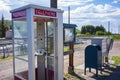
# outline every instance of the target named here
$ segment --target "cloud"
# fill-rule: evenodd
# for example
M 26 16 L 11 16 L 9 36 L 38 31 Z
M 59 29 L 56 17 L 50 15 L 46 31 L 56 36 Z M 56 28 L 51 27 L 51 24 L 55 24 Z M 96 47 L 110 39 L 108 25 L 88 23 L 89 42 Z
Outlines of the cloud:
M 71 11 L 75 14 L 75 13 L 79 13 L 77 14 L 82 16 L 81 17 L 83 16 L 89 18 L 104 18 L 105 19 L 110 17 L 111 16 L 116 16 L 120 15 L 119 11 L 120 13 L 120 9 L 112 6 L 108 4 L 102 5 L 97 5 L 92 4 L 82 7 L 78 7 L 75 11 Z M 75 17 L 75 16 L 74 15 L 74 17 Z
M 16 8 L 29 4 L 36 4 L 37 5 L 49 7 L 50 3 L 50 1 L 48 0 L 7 0 L 3 1 L 8 3 L 6 4 L 9 4 L 11 8 L 12 9 Z M 47 2 L 47 3 L 46 4 L 46 2 Z
M 8 6 L 8 4 L 2 0 L 0 0 L 0 18 L 2 15 L 6 18 L 7 16 L 7 19 L 10 18 L 10 12 L 9 12 L 11 8 L 12 7 Z
M 96 5 L 92 3 L 81 7 L 77 7 L 77 8 L 71 10 L 71 15 L 70 13 L 71 17 L 71 23 L 76 24 L 80 27 L 79 28 L 83 25 L 89 24 L 96 25 L 104 25 L 107 29 L 108 24 L 106 23 L 109 21 L 111 21 L 111 23 L 117 24 L 120 25 L 120 24 L 118 24 L 118 21 L 120 21 L 120 8 L 112 6 L 113 5 L 107 4 L 101 5 L 103 4 Z M 69 12 L 65 11 L 63 17 L 64 15 L 64 22 L 67 22 L 68 21 L 67 17 L 68 19 L 68 13 Z
M 58 0 L 58 7 L 63 8 L 61 7 L 73 6 L 77 6 L 86 5 L 84 4 L 94 1 L 92 0 Z
M 6 10 L 6 11 L 10 10 L 10 7 L 6 5 L 9 5 L 5 3 L 1 0 L 0 1 L 0 8 L 1 6 L 0 10 Z
M 0 0 L 0 15 L 2 15 L 3 14 L 6 20 L 7 19 L 11 19 L 11 17 L 10 10 L 23 6 L 29 4 L 36 4 L 37 5 L 49 7 L 50 5 L 50 0 Z
M 114 1 L 111 3 L 116 4 L 120 3 L 120 0 L 112 0 Z

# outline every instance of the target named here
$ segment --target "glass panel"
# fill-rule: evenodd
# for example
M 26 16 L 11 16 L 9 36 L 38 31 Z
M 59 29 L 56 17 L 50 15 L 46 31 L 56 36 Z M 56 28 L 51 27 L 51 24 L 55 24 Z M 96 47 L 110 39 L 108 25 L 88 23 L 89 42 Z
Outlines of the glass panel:
M 48 80 L 54 80 L 54 33 L 55 29 L 54 31 L 55 27 L 55 22 L 54 24 L 55 20 L 51 20 L 47 22 L 47 26 L 45 27 L 47 27 L 47 31 L 45 32 L 49 33 L 47 35 L 47 54 L 48 52 L 47 57 L 47 68 L 48 72 L 47 70 Z
M 21 20 L 17 21 L 15 21 L 13 22 L 14 26 L 13 24 L 14 28 L 14 38 L 28 38 L 26 37 L 27 33 L 27 28 L 26 21 L 24 20 L 19 21 Z
M 26 39 L 15 39 L 14 42 L 14 55 L 19 58 L 21 58 L 27 60 L 28 60 L 28 56 L 27 52 L 28 54 L 27 47 L 28 47 Z
M 54 38 L 54 24 L 52 20 L 51 22 L 47 22 L 47 26 L 48 34 L 47 36 L 48 40 L 48 46 L 47 44 L 48 50 L 47 48 L 48 52 L 49 57 L 50 56 L 54 56 L 54 42 L 53 44 L 54 40 L 53 42 Z
M 28 80 L 28 63 L 22 60 L 20 60 L 15 58 L 15 73 L 20 76 L 27 80 Z
M 26 19 L 24 18 L 22 19 L 18 19 L 20 20 L 13 21 L 13 25 L 14 37 L 14 56 L 15 60 L 14 58 L 15 62 L 15 67 L 14 65 L 15 69 L 15 74 L 16 74 L 21 77 L 27 80 L 28 80 L 28 61 L 27 63 L 28 59 L 28 47 L 27 40 L 28 42 L 27 35 L 27 26 Z
M 64 29 L 65 31 L 64 37 L 65 35 L 64 39 L 65 37 L 64 42 L 74 42 L 75 35 L 74 37 L 75 33 L 74 35 L 74 28 L 66 28 Z
M 27 36 L 27 26 L 26 19 L 19 19 L 21 20 L 13 21 L 14 26 L 13 24 L 14 30 L 14 55 L 19 58 L 23 59 L 28 60 L 28 53 L 27 55 L 28 51 Z

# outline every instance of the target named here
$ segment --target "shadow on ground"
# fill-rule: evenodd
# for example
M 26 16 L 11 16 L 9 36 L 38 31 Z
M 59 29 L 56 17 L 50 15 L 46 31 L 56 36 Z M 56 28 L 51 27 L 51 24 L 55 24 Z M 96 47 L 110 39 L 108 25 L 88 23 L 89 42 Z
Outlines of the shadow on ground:
M 75 73 L 67 74 L 71 76 L 68 77 L 63 79 L 66 80 L 87 80 L 81 77 L 79 76 L 81 75 L 79 75 L 74 72 Z
M 112 66 L 113 67 L 109 66 L 104 67 L 103 72 L 102 70 L 102 74 L 98 75 L 98 76 L 97 78 L 95 73 L 93 76 L 90 77 L 93 78 L 96 80 L 120 80 L 120 66 L 116 66 L 116 67 L 112 65 Z
M 87 76 L 79 76 L 84 73 L 77 73 L 67 74 L 65 79 L 63 80 L 120 80 L 120 66 L 111 65 L 109 66 L 105 66 L 102 70 L 102 74 L 99 73 L 97 77 L 96 74 L 96 73 L 91 71 L 90 73 L 89 71 Z

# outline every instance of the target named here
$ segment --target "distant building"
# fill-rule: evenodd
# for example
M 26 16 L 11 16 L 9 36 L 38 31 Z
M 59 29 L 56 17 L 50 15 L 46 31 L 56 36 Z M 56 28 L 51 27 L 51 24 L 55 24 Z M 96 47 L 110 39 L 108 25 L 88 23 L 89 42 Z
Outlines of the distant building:
M 7 32 L 6 30 L 5 38 L 8 39 L 12 39 L 12 30 L 8 30 Z

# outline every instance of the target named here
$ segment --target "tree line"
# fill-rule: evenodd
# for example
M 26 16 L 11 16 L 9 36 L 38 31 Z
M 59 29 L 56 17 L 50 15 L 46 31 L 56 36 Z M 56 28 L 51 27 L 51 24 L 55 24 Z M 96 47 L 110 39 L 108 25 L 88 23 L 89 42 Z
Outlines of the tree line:
M 107 30 L 103 27 L 105 26 L 100 25 L 100 26 L 86 25 L 85 25 L 81 27 L 81 31 L 78 31 L 77 29 L 77 33 L 89 35 L 107 35 L 112 34 L 110 32 L 106 31 Z
M 11 29 L 12 25 L 10 20 L 4 20 L 3 14 L 0 21 L 0 38 L 6 37 L 5 36 L 5 32 L 10 29 Z

